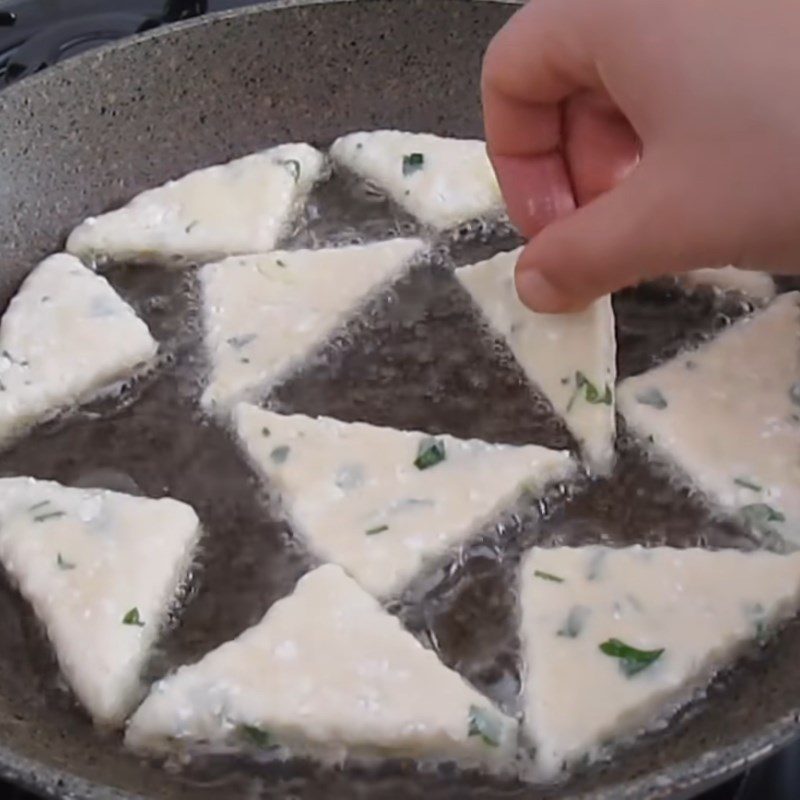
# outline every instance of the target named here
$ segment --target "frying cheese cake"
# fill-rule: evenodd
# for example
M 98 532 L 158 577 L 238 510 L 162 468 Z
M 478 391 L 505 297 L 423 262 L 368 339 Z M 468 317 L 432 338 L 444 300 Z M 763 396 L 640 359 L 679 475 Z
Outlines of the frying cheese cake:
M 323 565 L 302 578 L 292 594 L 273 605 L 258 624 L 214 650 L 197 663 L 182 667 L 156 685 L 129 723 L 125 743 L 135 750 L 158 753 L 177 748 L 228 746 L 259 748 L 286 746 L 293 755 L 309 754 L 325 761 L 341 762 L 347 757 L 395 756 L 503 767 L 513 758 L 518 724 L 441 663 L 337 565 Z
M 63 409 L 86 400 L 118 381 L 129 377 L 151 364 L 156 356 L 157 345 L 145 324 L 104 278 L 87 269 L 73 255 L 57 254 L 46 259 L 30 273 L 11 302 L 0 323 L 0 444 L 5 444 L 37 423 Z
M 528 379 L 541 390 L 576 439 L 591 470 L 597 473 L 606 473 L 612 468 L 614 459 L 615 423 L 614 387 L 616 376 L 616 348 L 614 315 L 609 296 L 598 299 L 584 311 L 565 314 L 541 314 L 531 311 L 519 301 L 514 282 L 514 269 L 520 250 L 498 254 L 488 260 L 458 269 L 456 275 L 495 334 L 504 340 Z
M 237 407 L 233 420 L 238 438 L 253 466 L 279 494 L 290 523 L 317 558 L 340 564 L 368 591 L 382 599 L 399 593 L 424 567 L 470 539 L 527 490 L 539 497 L 548 485 L 571 477 L 576 467 L 568 453 L 535 446 L 510 446 L 421 433 L 300 415 L 282 415 L 244 404 Z
M 324 174 L 325 159 L 322 153 L 306 144 L 285 144 L 261 152 L 195 171 L 161 186 L 142 192 L 121 208 L 84 221 L 68 237 L 67 250 L 87 261 L 157 262 L 175 266 L 212 261 L 236 254 L 271 251 L 290 225 L 312 187 Z
M 776 532 L 795 545 L 800 544 L 800 383 L 800 294 L 793 292 L 777 297 L 769 307 L 737 322 L 715 338 L 644 373 L 623 381 L 618 388 L 618 405 L 630 428 L 658 455 L 674 464 L 715 504 L 739 518 L 761 534 Z
M 521 636 L 525 666 L 524 689 L 524 727 L 536 750 L 535 774 L 549 780 L 584 758 L 597 756 L 606 743 L 635 735 L 666 717 L 707 683 L 717 670 L 728 665 L 747 644 L 763 638 L 777 623 L 796 613 L 800 597 L 800 554 L 785 556 L 768 552 L 712 551 L 699 549 L 643 548 L 638 546 L 621 549 L 599 547 L 532 549 L 521 565 Z
M 424 248 L 419 239 L 394 239 L 373 244 L 318 250 L 279 251 L 271 254 L 231 258 L 202 268 L 200 272 L 206 349 L 212 373 L 202 399 L 206 408 L 225 411 L 236 401 L 262 393 L 295 368 L 318 348 L 372 296 L 404 273 Z
M 200 532 L 197 516 L 189 506 L 171 499 L 151 499 L 102 490 L 70 488 L 53 482 L 22 478 L 0 478 L 0 562 L 43 624 L 65 678 L 79 700 L 98 724 L 120 726 L 145 692 L 139 675 L 173 605 L 176 593 L 185 578 Z
M 424 224 L 439 230 L 449 229 L 476 218 L 497 219 L 505 213 L 500 190 L 483 141 L 442 137 L 425 133 L 412 133 L 392 130 L 350 133 L 336 140 L 331 148 L 331 158 L 364 180 L 378 187 L 396 203 Z

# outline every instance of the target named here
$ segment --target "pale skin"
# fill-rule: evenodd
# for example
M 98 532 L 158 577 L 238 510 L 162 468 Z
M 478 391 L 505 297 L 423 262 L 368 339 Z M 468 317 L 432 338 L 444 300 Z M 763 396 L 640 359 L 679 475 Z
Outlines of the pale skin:
M 522 300 L 536 311 L 559 312 L 580 309 L 597 297 L 641 281 L 700 267 L 728 265 L 800 274 L 800 3 L 795 0 L 534 0 L 517 12 L 489 45 L 483 64 L 482 89 L 487 145 L 513 222 L 529 241 L 517 265 L 517 288 Z

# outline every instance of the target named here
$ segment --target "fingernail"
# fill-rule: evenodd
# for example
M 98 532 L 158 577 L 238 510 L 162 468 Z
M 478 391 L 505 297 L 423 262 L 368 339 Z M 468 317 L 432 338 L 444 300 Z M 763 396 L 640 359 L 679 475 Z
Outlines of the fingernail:
M 510 217 L 521 233 L 527 237 L 533 236 L 549 224 L 575 210 L 575 204 L 565 166 L 560 155 L 552 153 L 535 157 L 501 156 L 495 157 L 494 162 Z
M 574 303 L 570 297 L 557 288 L 544 276 L 536 270 L 527 269 L 517 272 L 515 279 L 517 292 L 521 301 L 532 310 L 542 313 L 558 313 L 573 310 Z

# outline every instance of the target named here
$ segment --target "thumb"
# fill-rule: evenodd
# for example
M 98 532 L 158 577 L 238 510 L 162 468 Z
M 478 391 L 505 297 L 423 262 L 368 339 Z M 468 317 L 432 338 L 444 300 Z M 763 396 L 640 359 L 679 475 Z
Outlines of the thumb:
M 516 272 L 516 286 L 521 300 L 533 310 L 541 312 L 561 312 L 581 309 L 597 298 L 647 278 L 688 270 L 694 266 L 713 263 L 713 254 L 704 251 L 703 238 L 696 222 L 685 211 L 687 193 L 679 191 L 675 172 L 644 160 L 619 185 L 569 215 L 553 222 L 528 243 L 518 261 Z

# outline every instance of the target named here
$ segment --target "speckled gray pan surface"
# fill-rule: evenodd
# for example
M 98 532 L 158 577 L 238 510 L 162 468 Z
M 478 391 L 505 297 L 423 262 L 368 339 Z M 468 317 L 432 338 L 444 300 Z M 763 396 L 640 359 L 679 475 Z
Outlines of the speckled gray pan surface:
M 291 3 L 210 18 L 83 56 L 27 80 L 0 95 L 0 296 L 5 297 L 38 258 L 60 247 L 68 230 L 86 216 L 112 207 L 140 190 L 192 169 L 284 141 L 301 140 L 324 143 L 350 128 L 396 127 L 459 135 L 481 134 L 477 86 L 481 54 L 489 38 L 514 8 L 506 3 L 455 0 L 373 0 L 369 2 Z M 0 584 L 0 773 L 52 797 L 107 798 L 139 796 L 169 800 L 244 798 L 346 800 L 350 798 L 454 800 L 518 800 L 548 797 L 613 799 L 684 797 L 765 755 L 797 733 L 800 704 L 800 626 L 794 624 L 769 648 L 768 657 L 752 661 L 712 687 L 709 701 L 675 721 L 666 732 L 644 739 L 612 762 L 551 790 L 454 773 L 416 775 L 408 764 L 391 765 L 375 774 L 359 769 L 327 771 L 304 764 L 265 765 L 238 763 L 223 773 L 188 779 L 123 753 L 117 737 L 94 731 L 61 692 L 54 692 L 33 662 L 49 659 L 46 648 L 29 644 L 42 639 L 9 587 Z M 97 447 L 102 428 L 86 434 Z M 64 464 L 80 455 L 58 453 Z M 24 464 L 25 448 L 13 457 Z

